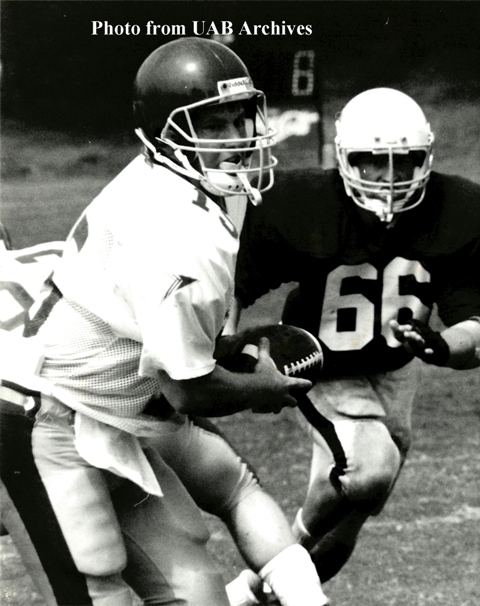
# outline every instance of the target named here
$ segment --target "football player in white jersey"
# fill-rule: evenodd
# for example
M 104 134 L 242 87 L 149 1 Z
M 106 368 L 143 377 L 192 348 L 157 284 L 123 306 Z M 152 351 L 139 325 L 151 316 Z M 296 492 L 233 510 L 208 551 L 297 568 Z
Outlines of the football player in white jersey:
M 256 204 L 273 183 L 273 134 L 268 128 L 263 94 L 254 88 L 245 65 L 232 51 L 215 41 L 186 37 L 159 47 L 144 61 L 135 78 L 134 113 L 138 134 L 146 150 L 129 165 L 91 203 L 72 230 L 61 261 L 54 274 L 52 293 L 26 328 L 27 342 L 43 347 L 38 384 L 42 399 L 32 436 L 34 459 L 77 569 L 85 575 L 90 599 L 95 606 L 130 606 L 132 597 L 127 582 L 147 604 L 223 605 L 257 603 L 253 594 L 247 601 L 237 587 L 243 580 L 232 582 L 227 592 L 205 549 L 208 534 L 197 506 L 224 519 L 248 565 L 270 586 L 283 606 L 317 606 L 327 603 L 308 552 L 297 544 L 282 511 L 260 486 L 250 468 L 212 428 L 191 418 L 227 415 L 249 409 L 258 413 L 278 412 L 285 406 L 295 406 L 293 391 L 310 389 L 310 381 L 285 377 L 274 368 L 268 353 L 268 342 L 261 342 L 259 360 L 253 375 L 233 374 L 216 365 L 214 354 L 232 296 L 238 233 L 225 211 L 224 196 L 243 195 Z
M 351 555 L 365 519 L 380 512 L 394 486 L 410 445 L 412 404 L 419 381 L 420 359 L 428 363 L 459 369 L 471 369 L 480 366 L 480 214 L 478 210 L 480 186 L 465 179 L 432 171 L 433 134 L 421 108 L 408 95 L 394 89 L 379 88 L 366 91 L 351 99 L 338 118 L 336 142 L 338 169 L 277 171 L 275 187 L 265 195 L 261 207 L 247 209 L 238 258 L 236 296 L 244 308 L 281 283 L 298 282 L 298 286 L 288 297 L 281 320 L 317 334 L 324 350 L 323 377 L 308 394 L 320 412 L 334 424 L 341 445 L 330 443 L 312 427 L 306 427 L 313 440 L 311 476 L 305 500 L 293 527 L 299 542 L 310 550 L 323 583 L 338 572 Z M 434 303 L 446 328 L 439 333 L 428 326 Z
M 88 604 L 90 600 L 84 577 L 76 568 L 54 514 L 35 464 L 32 453 L 31 438 L 35 412 L 39 404 L 38 398 L 25 396 L 8 387 L 10 383 L 4 380 L 4 372 L 11 358 L 16 359 L 16 348 L 29 315 L 49 292 L 48 280 L 60 258 L 63 250 L 64 242 L 52 242 L 40 244 L 21 250 L 13 250 L 6 230 L 0 224 L 0 379 L 0 485 L 1 514 L 2 530 L 10 535 L 35 586 L 40 592 L 47 605 Z M 22 375 L 27 373 L 30 360 L 21 355 L 21 360 L 16 364 Z M 33 372 L 38 361 L 32 358 Z

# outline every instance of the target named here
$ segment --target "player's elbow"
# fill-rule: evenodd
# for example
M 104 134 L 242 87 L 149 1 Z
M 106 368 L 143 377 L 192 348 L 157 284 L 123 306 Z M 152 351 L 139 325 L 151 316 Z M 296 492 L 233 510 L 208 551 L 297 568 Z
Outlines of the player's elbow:
M 199 414 L 199 410 L 201 406 L 202 398 L 201 390 L 192 389 L 192 385 L 185 385 L 191 382 L 181 381 L 179 386 L 177 385 L 176 389 L 170 392 L 167 398 L 170 404 L 175 410 L 176 412 L 187 415 L 192 414 Z
M 200 377 L 183 380 L 174 380 L 164 373 L 161 373 L 162 385 L 162 391 L 171 406 L 179 413 L 189 415 L 211 416 L 212 410 L 210 410 L 214 405 L 214 394 L 212 394 L 211 381 L 211 373 Z

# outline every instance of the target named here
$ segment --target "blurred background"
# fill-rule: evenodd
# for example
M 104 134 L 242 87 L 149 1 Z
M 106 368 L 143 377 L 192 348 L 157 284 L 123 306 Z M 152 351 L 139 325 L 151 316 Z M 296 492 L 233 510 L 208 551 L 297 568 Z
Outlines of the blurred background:
M 295 50 L 309 50 L 315 53 L 315 90 L 311 93 L 319 98 L 347 97 L 373 86 L 407 87 L 425 102 L 423 90 L 432 84 L 440 88 L 431 100 L 439 102 L 447 99 L 478 100 L 480 96 L 480 30 L 479 26 L 480 8 L 477 2 L 165 2 L 28 1 L 5 0 L 1 3 L 2 35 L 2 116 L 21 121 L 27 125 L 47 126 L 96 135 L 129 130 L 130 123 L 130 94 L 132 79 L 140 63 L 158 45 L 171 39 L 172 35 L 146 35 L 146 23 L 150 20 L 159 25 L 186 24 L 186 35 L 192 35 L 191 21 L 205 22 L 205 30 L 213 21 L 219 29 L 222 20 L 231 21 L 235 33 L 246 20 L 252 29 L 254 24 L 312 24 L 313 35 L 236 35 L 233 46 L 248 65 L 257 84 L 266 90 L 272 103 L 310 96 L 300 89 L 292 94 L 292 73 Z M 115 25 L 140 25 L 140 35 L 103 35 L 104 28 L 92 36 L 92 20 Z
M 153 49 L 175 37 L 175 26 L 185 25 L 185 35 L 193 35 L 193 21 L 204 35 L 222 33 L 222 21 L 231 23 L 235 35 L 223 38 L 247 64 L 256 85 L 267 93 L 270 118 L 279 133 L 278 155 L 281 168 L 319 164 L 333 166 L 334 118 L 349 98 L 365 89 L 377 86 L 397 87 L 414 97 L 423 107 L 436 134 L 436 168 L 479 180 L 480 134 L 480 2 L 286 1 L 191 2 L 149 1 L 33 1 L 2 0 L 1 5 L 1 116 L 2 136 L 1 159 L 2 190 L 1 207 L 3 219 L 10 227 L 16 248 L 67 236 L 70 213 L 59 216 L 57 203 L 72 204 L 75 214 L 96 192 L 92 179 L 110 179 L 138 150 L 131 119 L 131 85 L 139 65 Z M 245 21 L 252 32 L 255 25 L 311 25 L 313 35 L 237 35 Z M 66 194 L 64 180 L 89 176 L 90 183 L 77 184 L 72 193 Z M 32 229 L 25 223 L 26 215 L 35 214 L 45 230 Z M 165 34 L 147 35 L 146 25 L 151 20 Z M 128 26 L 138 25 L 139 35 L 127 34 Z M 97 35 L 92 35 L 94 21 L 102 23 Z M 51 204 L 56 211 L 51 219 Z M 20 179 L 25 187 L 17 187 Z
M 313 35 L 235 35 L 232 45 L 248 66 L 257 85 L 265 90 L 272 106 L 293 101 L 297 107 L 313 102 L 318 108 L 336 98 L 344 99 L 372 86 L 391 86 L 405 88 L 421 102 L 441 103 L 447 100 L 478 101 L 480 94 L 480 30 L 478 26 L 480 10 L 477 2 L 261 2 L 204 2 L 30 1 L 4 0 L 1 4 L 2 115 L 27 127 L 49 127 L 76 134 L 89 134 L 93 137 L 130 132 L 131 122 L 130 97 L 132 80 L 140 63 L 155 48 L 175 35 L 146 35 L 146 22 L 171 26 L 185 24 L 187 35 L 192 35 L 192 20 L 207 27 L 213 22 L 220 31 L 221 21 L 230 21 L 236 34 L 246 20 L 253 30 L 253 24 L 311 24 Z M 92 21 L 124 27 L 123 35 L 104 35 L 107 26 L 100 29 L 98 35 L 92 35 Z M 126 23 L 139 25 L 140 35 L 125 34 Z M 294 68 L 301 72 L 294 79 Z

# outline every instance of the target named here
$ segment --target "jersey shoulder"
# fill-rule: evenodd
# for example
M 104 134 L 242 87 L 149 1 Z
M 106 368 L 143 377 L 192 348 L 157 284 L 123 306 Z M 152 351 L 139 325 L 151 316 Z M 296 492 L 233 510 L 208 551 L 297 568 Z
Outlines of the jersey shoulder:
M 113 206 L 116 212 L 108 217 L 111 224 L 115 217 L 124 214 L 133 221 L 142 214 L 146 218 L 149 212 L 161 212 L 163 204 L 173 202 L 180 203 L 184 200 L 192 200 L 194 196 L 193 192 L 194 186 L 168 169 L 148 161 L 142 153 L 135 158 L 117 175 L 104 188 L 90 205 L 92 209 L 104 209 L 104 212 L 111 212 Z
M 478 208 L 478 202 L 480 195 L 480 184 L 474 182 L 458 175 L 450 175 L 439 173 L 433 171 L 427 186 L 427 198 L 433 197 L 438 199 L 443 202 L 442 207 L 445 215 L 471 212 L 472 216 L 479 217 Z M 478 221 L 480 224 L 480 217 Z
M 324 170 L 319 168 L 276 171 L 275 183 L 272 189 L 265 193 L 262 204 L 256 209 L 249 208 L 247 212 L 257 213 L 265 226 L 272 226 L 285 241 L 299 252 L 303 252 L 318 257 L 328 256 L 331 251 L 336 251 L 342 239 L 350 213 L 344 211 L 349 203 L 340 177 L 337 170 Z
M 480 239 L 480 185 L 462 177 L 432 172 L 427 188 L 425 199 L 418 208 L 424 227 L 424 234 L 422 238 L 429 247 L 435 246 L 445 253 L 453 252 L 468 244 Z
M 208 235 L 212 236 L 222 221 L 231 232 L 237 236 L 236 230 L 230 220 L 210 198 L 191 182 L 165 167 L 149 162 L 143 155 L 139 155 L 112 180 L 93 201 L 86 210 L 86 219 L 91 226 L 111 232 L 113 238 L 124 245 L 132 245 L 144 249 L 151 245 L 158 248 L 188 249 L 208 243 Z
M 273 204 L 277 209 L 286 209 L 291 210 L 292 206 L 317 213 L 323 208 L 327 209 L 329 201 L 335 205 L 339 197 L 339 192 L 343 191 L 343 185 L 336 169 L 325 170 L 319 167 L 276 170 L 275 175 L 275 183 L 273 188 L 263 194 L 263 204 L 266 208 Z M 319 207 L 319 201 L 323 202 Z

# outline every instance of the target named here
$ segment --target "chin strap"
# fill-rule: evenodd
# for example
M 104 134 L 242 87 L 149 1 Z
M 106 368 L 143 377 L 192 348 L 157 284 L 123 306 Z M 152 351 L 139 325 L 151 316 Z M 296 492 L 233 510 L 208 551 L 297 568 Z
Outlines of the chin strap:
M 147 149 L 152 152 L 154 159 L 159 163 L 186 177 L 191 179 L 193 178 L 201 182 L 206 181 L 205 177 L 196 171 L 190 164 L 185 156 L 178 150 L 175 150 L 172 146 L 172 151 L 180 164 L 174 162 L 164 155 L 158 152 L 154 145 L 147 139 L 142 129 L 136 128 L 135 132 Z
M 248 179 L 244 173 L 238 172 L 237 176 L 240 180 L 246 192 L 247 196 L 254 206 L 257 206 L 261 203 L 262 199 L 260 192 L 256 189 L 252 187 Z

